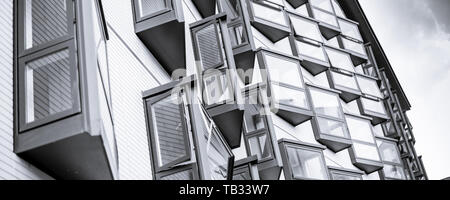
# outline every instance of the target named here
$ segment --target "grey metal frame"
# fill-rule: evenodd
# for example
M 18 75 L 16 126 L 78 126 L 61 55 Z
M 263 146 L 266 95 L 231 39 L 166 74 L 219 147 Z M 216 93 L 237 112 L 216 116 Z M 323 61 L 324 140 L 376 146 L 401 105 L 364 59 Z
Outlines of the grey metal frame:
M 377 125 L 386 121 L 389 120 L 388 111 L 386 108 L 385 104 L 383 100 L 365 96 L 362 96 L 361 98 L 357 100 L 358 106 L 362 115 L 367 116 L 372 118 L 372 125 Z M 382 102 L 386 113 L 385 114 L 367 110 L 366 109 L 363 104 L 362 101 L 363 98 L 374 101 Z
M 331 65 L 330 65 L 328 57 L 328 55 L 325 50 L 324 46 L 320 43 L 315 44 L 298 37 L 291 35 L 289 38 L 293 55 L 299 58 L 303 67 L 314 76 L 319 74 L 329 69 Z M 322 49 L 325 59 L 326 60 L 320 60 L 304 54 L 301 54 L 299 49 L 297 45 L 297 41 L 299 41 L 316 47 L 320 47 Z
M 334 180 L 333 175 L 335 174 L 340 175 L 353 177 L 358 178 L 361 180 L 362 180 L 362 176 L 364 173 L 365 172 L 353 170 L 341 168 L 334 167 L 328 166 L 329 171 L 330 175 L 330 179 L 333 180 Z
M 378 146 L 378 142 L 381 141 L 383 142 L 392 144 L 394 146 L 397 153 L 397 155 L 399 159 L 399 163 L 385 161 L 380 152 L 380 157 L 383 163 L 389 165 L 400 167 L 402 167 L 403 171 L 405 169 L 403 164 L 402 162 L 402 158 L 397 144 L 398 144 L 399 141 L 394 139 L 383 137 L 375 137 L 375 139 Z M 384 180 L 403 180 L 401 179 L 396 179 L 391 177 L 387 177 L 384 172 L 384 170 L 380 170 L 379 173 L 381 179 Z M 406 180 L 406 172 L 404 172 L 405 178 Z
M 318 10 L 325 13 L 329 14 L 335 17 L 337 26 L 332 25 L 327 22 L 323 22 L 319 20 L 319 27 L 321 30 L 322 34 L 326 39 L 330 39 L 337 35 L 338 35 L 341 33 L 338 21 L 338 18 L 335 13 L 334 7 L 332 4 L 331 0 L 328 0 L 330 3 L 333 11 L 332 12 L 313 6 L 310 2 L 310 0 L 308 0 L 307 6 L 307 10 L 310 16 L 315 19 L 315 14 L 313 10 L 314 9 Z
M 345 71 L 346 70 L 339 69 L 332 67 L 327 72 L 328 81 L 330 85 L 331 88 L 341 91 L 341 92 L 340 96 L 342 100 L 347 103 L 351 102 L 361 97 L 362 94 L 360 90 L 360 87 L 356 79 L 356 77 L 353 73 Z M 351 77 L 354 79 L 357 88 L 351 88 L 341 85 L 340 85 L 335 82 L 335 74 L 339 74 L 338 75 Z

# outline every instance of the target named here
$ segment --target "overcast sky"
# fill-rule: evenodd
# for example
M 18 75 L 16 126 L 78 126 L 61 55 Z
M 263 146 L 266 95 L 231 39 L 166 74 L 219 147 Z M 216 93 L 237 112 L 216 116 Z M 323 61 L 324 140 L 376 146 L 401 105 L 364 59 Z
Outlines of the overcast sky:
M 430 179 L 442 179 L 450 176 L 450 133 L 449 129 L 450 123 L 450 0 L 359 0 L 369 20 L 399 79 L 402 86 L 412 105 L 412 110 L 407 113 L 414 128 L 414 132 L 417 141 L 416 150 L 419 155 L 423 155 L 424 164 Z

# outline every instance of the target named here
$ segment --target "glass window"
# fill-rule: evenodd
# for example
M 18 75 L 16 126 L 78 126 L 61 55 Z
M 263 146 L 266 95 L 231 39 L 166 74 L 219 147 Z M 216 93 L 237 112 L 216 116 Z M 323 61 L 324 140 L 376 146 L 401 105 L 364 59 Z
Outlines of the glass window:
M 348 135 L 347 129 L 344 123 L 342 122 L 337 121 L 333 120 L 330 120 L 323 118 L 318 117 L 317 119 L 319 127 L 321 133 L 334 136 L 340 137 L 349 138 L 349 133 Z
M 308 179 L 312 179 L 327 180 L 327 172 L 325 167 L 325 163 L 321 153 L 316 151 L 312 151 L 304 149 L 289 147 L 287 147 L 287 154 L 290 165 L 294 178 L 298 179 L 302 179 L 306 178 Z
M 383 170 L 384 174 L 386 178 L 399 179 L 406 179 L 405 171 L 404 171 L 403 167 L 400 166 L 388 165 L 385 164 Z
M 353 76 L 339 73 L 335 72 L 331 72 L 332 74 L 334 84 L 338 86 L 342 86 L 348 88 L 356 90 L 359 90 L 356 80 Z
M 401 161 L 399 155 L 398 147 L 393 143 L 380 140 L 377 140 L 378 147 L 383 161 L 388 162 L 394 163 L 401 164 Z
M 255 17 L 256 17 L 272 22 L 282 25 L 287 26 L 287 23 L 285 17 L 284 12 L 281 10 L 276 9 L 256 3 L 252 2 L 253 9 Z
M 223 64 L 223 52 L 221 48 L 218 30 L 217 29 L 216 24 L 211 24 L 199 30 L 195 33 L 195 37 L 199 56 L 203 69 L 208 69 L 217 67 Z
M 336 1 L 337 0 L 332 0 L 332 4 L 334 8 L 335 12 L 335 13 L 338 17 L 345 18 L 346 18 L 346 17 L 343 11 L 339 5 Z
M 376 81 L 376 80 L 371 79 L 359 76 L 357 76 L 357 79 L 363 93 L 376 97 L 381 98 L 383 97 Z
M 361 174 L 352 173 L 348 172 L 344 172 L 332 170 L 330 173 L 331 175 L 332 180 L 345 180 L 343 181 L 350 180 L 362 180 L 362 178 Z
M 312 11 L 313 9 L 314 18 L 320 21 L 333 26 L 337 27 L 338 25 L 337 19 L 335 15 L 322 11 L 318 9 L 313 8 Z
M 300 54 L 323 61 L 326 61 L 326 56 L 324 51 L 322 47 L 321 46 L 317 46 L 303 42 L 297 40 L 296 42 L 298 50 Z
M 385 107 L 383 103 L 383 101 L 377 101 L 365 98 L 361 98 L 361 101 L 365 110 L 368 111 L 369 111 L 386 115 L 386 111 Z
M 315 112 L 318 114 L 337 118 L 343 118 L 341 108 L 339 103 L 339 99 L 336 95 L 328 93 L 329 92 L 320 91 L 315 89 L 311 89 L 310 93 L 311 93 L 312 100 L 314 107 Z
M 204 78 L 205 86 L 204 94 L 204 98 L 206 105 L 220 104 L 232 99 L 233 97 L 233 91 L 231 88 L 228 77 L 226 73 L 215 73 L 212 75 L 208 75 Z
M 338 68 L 346 70 L 350 72 L 355 72 L 354 66 L 352 62 L 349 54 L 339 51 L 328 48 L 324 49 L 326 50 L 328 57 L 332 66 Z
M 252 178 L 249 170 L 247 166 L 244 168 L 238 168 L 234 170 L 233 176 L 233 180 L 252 180 Z
M 158 166 L 162 167 L 184 157 L 188 155 L 188 150 L 186 149 L 187 143 L 185 134 L 186 134 L 184 123 L 178 97 L 174 94 L 155 103 L 151 106 L 152 108 L 153 127 L 154 129 L 153 131 L 155 147 L 157 156 L 155 158 Z
M 271 81 L 275 81 L 276 82 L 294 86 L 296 87 L 303 88 L 303 84 L 301 76 L 300 68 L 300 64 L 297 60 L 297 62 L 293 62 L 290 60 L 284 59 L 280 57 L 274 56 L 269 54 L 265 54 L 265 58 L 268 71 Z
M 377 147 L 375 146 L 370 145 L 357 142 L 353 142 L 353 147 L 357 158 L 359 158 L 371 160 L 376 161 L 380 161 L 380 159 Z
M 25 0 L 24 25 L 24 48 L 28 49 L 51 42 L 64 36 L 69 35 L 69 27 L 67 11 L 70 9 L 67 4 L 67 0 L 56 0 L 52 1 L 44 0 Z
M 206 149 L 207 149 L 206 153 L 208 157 L 209 168 L 210 180 L 226 180 L 228 175 L 228 166 L 229 160 L 231 156 L 228 149 L 223 142 L 219 137 L 220 132 L 214 127 L 210 136 L 206 135 L 205 136 L 208 142 L 207 141 Z
M 138 4 L 138 7 L 140 15 L 139 18 L 141 18 L 154 14 L 167 8 L 166 1 L 167 0 L 137 0 Z
M 371 127 L 370 121 L 349 116 L 346 116 L 346 119 L 347 123 L 352 139 L 360 141 L 374 144 L 375 143 Z
M 272 88 L 271 93 L 276 102 L 280 104 L 292 106 L 307 109 L 309 109 L 309 105 L 306 97 L 305 92 L 298 90 L 287 88 L 276 84 L 272 84 Z
M 328 11 L 332 13 L 333 11 L 333 10 L 330 0 L 310 0 L 310 4 L 315 7 L 320 8 L 324 10 Z
M 251 105 L 247 106 L 244 112 L 244 121 L 247 133 L 253 132 L 259 130 L 265 129 L 265 120 L 263 114 L 262 116 L 262 112 L 264 108 L 259 104 L 249 104 Z
M 345 49 L 350 50 L 357 53 L 364 55 L 367 55 L 363 44 L 352 41 L 345 38 L 341 37 L 342 39 L 343 45 Z
M 249 147 L 251 155 L 256 155 L 259 161 L 267 158 L 270 158 L 272 155 L 272 151 L 271 138 L 268 137 L 267 134 L 262 134 L 264 135 L 260 135 L 249 138 Z
M 362 37 L 361 36 L 357 25 L 341 19 L 338 20 L 343 36 L 344 35 L 350 37 L 357 40 L 362 41 Z
M 317 23 L 303 18 L 294 16 L 292 14 L 290 18 L 293 25 L 296 35 L 302 36 L 319 42 L 322 42 L 322 36 L 321 34 Z
M 26 123 L 42 120 L 50 116 L 72 109 L 76 100 L 73 95 L 72 72 L 69 54 L 70 54 L 70 50 L 66 49 L 25 63 L 25 72 L 26 104 Z

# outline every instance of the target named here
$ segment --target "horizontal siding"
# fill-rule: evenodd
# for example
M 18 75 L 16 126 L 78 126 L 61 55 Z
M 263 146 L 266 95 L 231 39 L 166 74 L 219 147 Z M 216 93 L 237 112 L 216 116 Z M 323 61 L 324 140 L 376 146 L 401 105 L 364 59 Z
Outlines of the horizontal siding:
M 12 21 L 12 0 L 2 0 L 0 3 L 0 81 L 0 179 L 15 180 L 28 180 L 51 179 L 51 178 L 33 166 L 19 158 L 13 151 L 13 81 L 13 71 L 12 73 L 13 66 L 12 35 L 13 30 Z
M 148 141 L 142 97 L 142 92 L 170 81 L 169 76 L 150 52 L 135 34 L 134 29 L 131 1 L 117 0 L 104 0 L 103 3 L 110 36 L 108 43 L 110 70 L 111 94 L 114 117 L 115 133 L 117 140 L 119 163 L 119 178 L 123 180 L 136 179 L 151 179 L 152 177 Z

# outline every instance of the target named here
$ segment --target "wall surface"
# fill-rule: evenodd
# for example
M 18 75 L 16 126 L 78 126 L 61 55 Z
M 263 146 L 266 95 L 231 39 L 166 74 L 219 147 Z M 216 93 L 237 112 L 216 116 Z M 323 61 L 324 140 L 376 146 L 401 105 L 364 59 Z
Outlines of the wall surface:
M 12 18 L 13 4 L 13 0 L 1 0 L 0 3 L 0 78 L 0 155 L 0 179 L 15 180 L 27 180 L 50 179 L 51 178 L 33 166 L 19 158 L 13 151 L 13 69 L 13 22 Z

